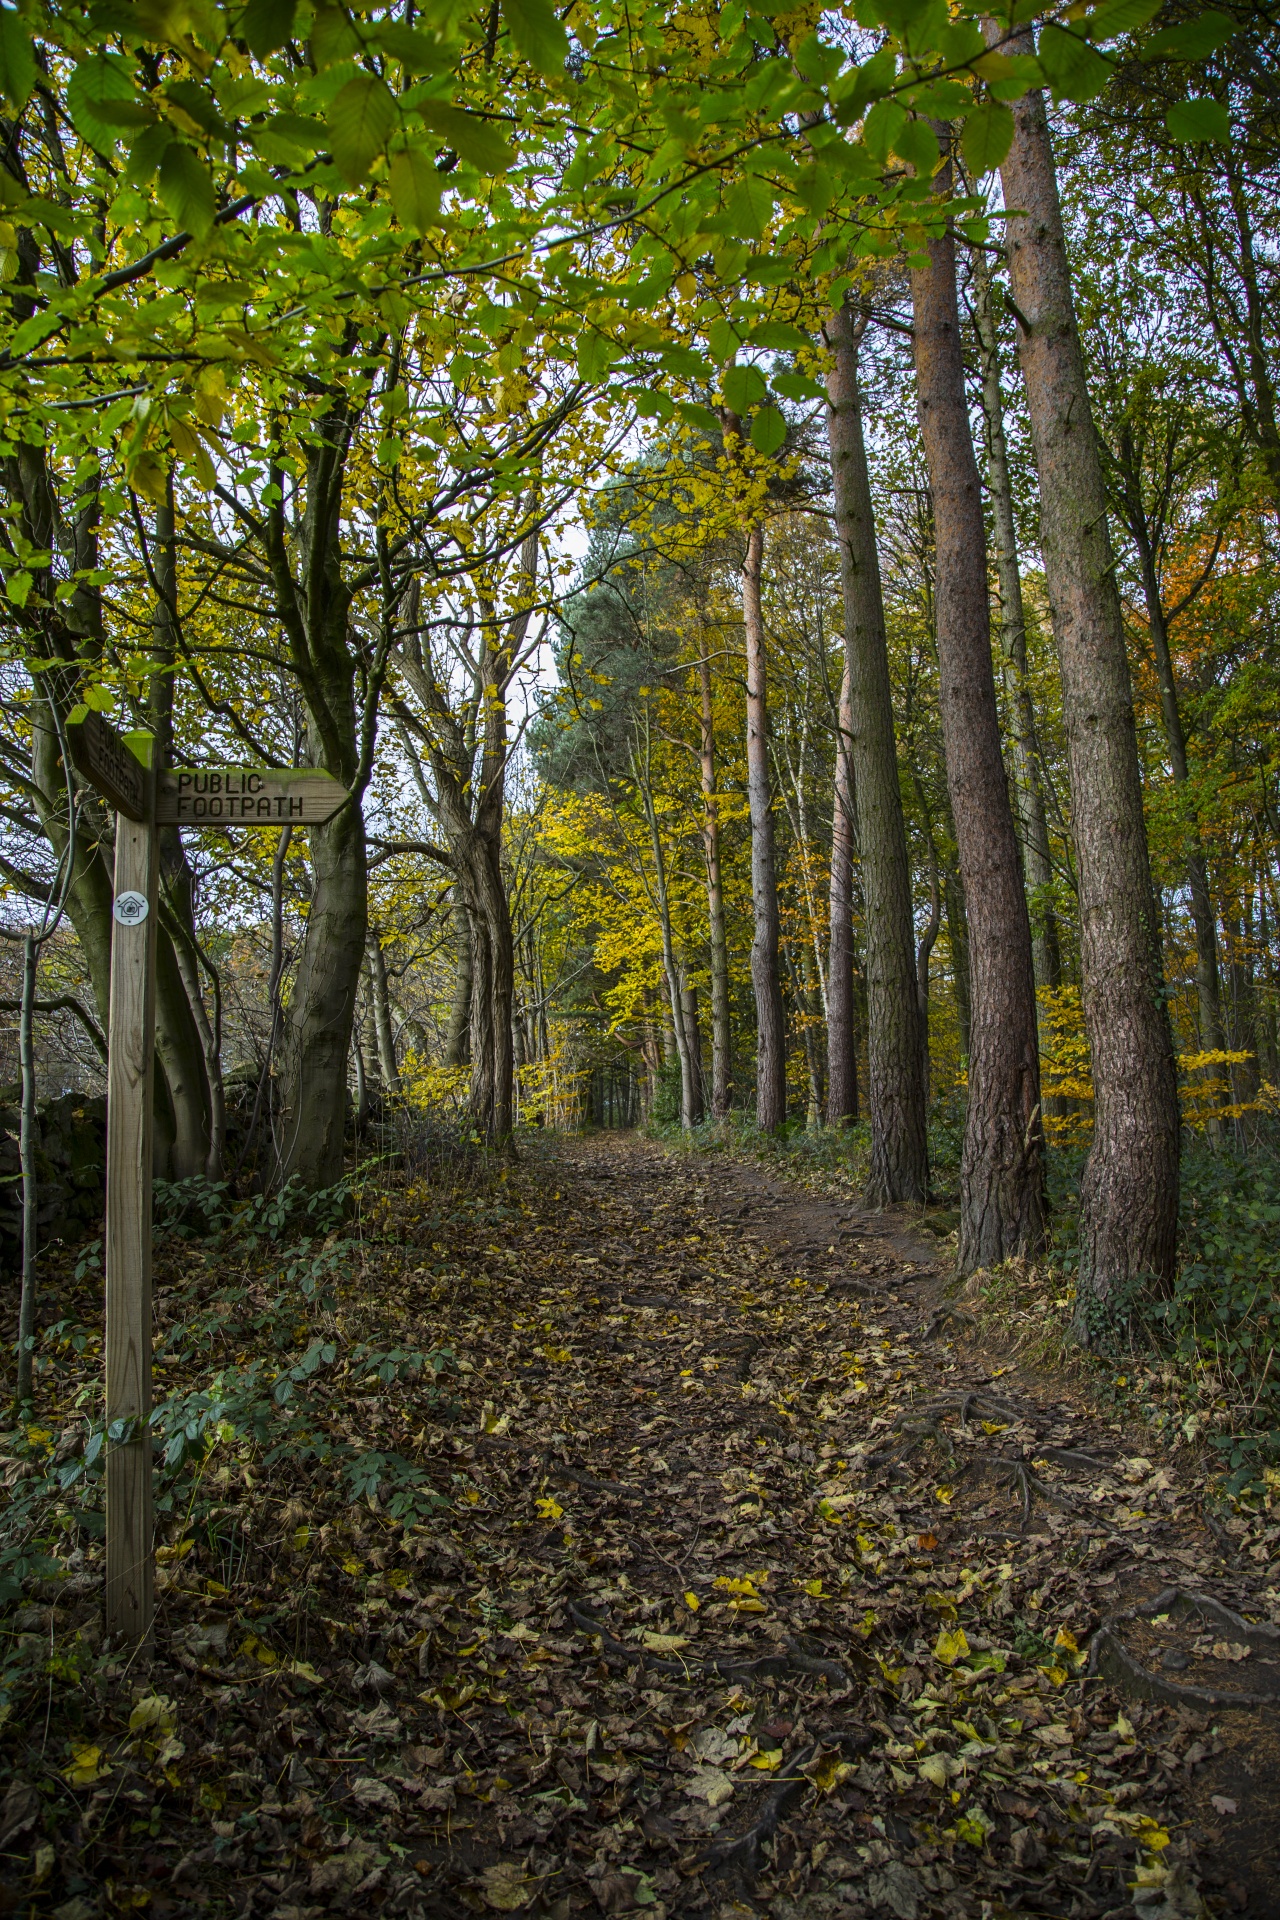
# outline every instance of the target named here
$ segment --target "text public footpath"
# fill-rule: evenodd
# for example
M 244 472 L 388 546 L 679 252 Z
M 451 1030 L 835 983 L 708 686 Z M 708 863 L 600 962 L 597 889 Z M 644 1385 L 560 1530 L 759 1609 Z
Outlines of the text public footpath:
M 304 810 L 302 794 L 264 792 L 269 776 L 257 773 L 232 772 L 182 773 L 175 776 L 179 817 L 199 819 L 302 819 Z

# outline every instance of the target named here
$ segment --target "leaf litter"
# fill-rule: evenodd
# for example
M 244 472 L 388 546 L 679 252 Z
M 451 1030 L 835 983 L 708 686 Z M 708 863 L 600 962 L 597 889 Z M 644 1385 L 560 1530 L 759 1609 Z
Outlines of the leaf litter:
M 899 1222 L 845 1212 L 726 1156 L 678 1157 L 634 1139 L 539 1143 L 525 1162 L 452 1208 L 414 1183 L 390 1181 L 353 1238 L 328 1234 L 278 1293 L 279 1249 L 240 1257 L 228 1308 L 228 1254 L 163 1243 L 156 1262 L 172 1293 L 159 1356 L 174 1355 L 170 1433 L 197 1429 L 161 1475 L 160 1621 L 149 1658 L 101 1645 L 92 1476 L 69 1479 L 43 1559 L 23 1569 L 7 1620 L 8 1772 L 0 1815 L 0 1906 L 80 1920 L 115 1911 L 302 1917 L 352 1909 L 397 1914 L 816 1916 L 1187 1916 L 1265 1910 L 1271 1881 L 1246 1858 L 1274 1765 L 1277 1606 L 1270 1501 L 1206 1529 L 1201 1480 L 1052 1381 L 991 1365 L 937 1298 L 938 1263 Z M 20 1492 L 67 1458 L 98 1350 L 66 1342 L 48 1434 L 16 1438 L 4 1469 Z M 271 1365 L 251 1348 L 268 1323 L 278 1346 Z

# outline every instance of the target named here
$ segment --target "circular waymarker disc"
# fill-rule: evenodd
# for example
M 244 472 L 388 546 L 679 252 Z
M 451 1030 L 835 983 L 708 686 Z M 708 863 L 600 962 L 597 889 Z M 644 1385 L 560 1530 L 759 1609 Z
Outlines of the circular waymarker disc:
M 113 910 L 115 920 L 123 926 L 135 926 L 145 920 L 149 911 L 147 898 L 142 893 L 134 891 L 125 891 L 115 898 Z

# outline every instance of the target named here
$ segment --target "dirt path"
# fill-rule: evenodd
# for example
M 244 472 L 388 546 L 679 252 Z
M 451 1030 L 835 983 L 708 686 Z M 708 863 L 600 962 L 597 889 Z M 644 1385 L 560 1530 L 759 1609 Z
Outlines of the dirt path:
M 1260 1619 L 1265 1563 L 1225 1561 L 1191 1497 L 1136 1439 L 1045 1387 L 954 1345 L 937 1319 L 937 1257 L 901 1223 L 828 1205 L 753 1166 L 609 1136 L 541 1144 L 511 1177 L 496 1221 L 407 1276 L 405 1341 L 447 1344 L 462 1368 L 447 1423 L 429 1416 L 419 1437 L 433 1482 L 452 1502 L 429 1529 L 396 1529 L 374 1514 L 353 1541 L 330 1527 L 278 1539 L 276 1585 L 293 1596 L 293 1684 L 217 1633 L 233 1608 L 175 1583 L 148 1688 L 169 1689 L 223 1779 L 178 1859 L 159 1850 L 147 1881 L 149 1912 L 461 1914 L 799 1916 L 1177 1916 L 1280 1913 L 1274 1821 L 1277 1786 L 1274 1705 L 1223 1706 L 1224 1693 L 1280 1694 L 1280 1644 L 1226 1615 L 1209 1619 L 1174 1602 L 1115 1625 L 1102 1663 L 1125 1687 L 1087 1676 L 1084 1649 L 1102 1621 L 1179 1587 Z M 1205 1700 L 1138 1698 L 1143 1689 L 1207 1688 Z

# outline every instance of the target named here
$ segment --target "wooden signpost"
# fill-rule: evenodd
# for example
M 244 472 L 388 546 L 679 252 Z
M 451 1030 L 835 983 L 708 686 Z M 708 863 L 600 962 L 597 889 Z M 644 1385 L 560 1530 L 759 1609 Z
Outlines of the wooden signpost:
M 152 1404 L 152 1313 L 151 1286 L 154 1016 L 159 824 L 284 826 L 323 823 L 334 816 L 348 796 L 341 784 L 323 771 L 228 768 L 152 771 L 150 735 L 122 735 L 96 712 L 67 728 L 71 760 L 117 813 L 108 1042 L 107 1185 L 105 1242 L 106 1630 L 134 1643 L 150 1634 L 154 1612 L 154 1575 L 151 1416 Z

